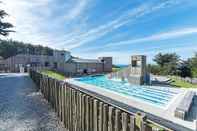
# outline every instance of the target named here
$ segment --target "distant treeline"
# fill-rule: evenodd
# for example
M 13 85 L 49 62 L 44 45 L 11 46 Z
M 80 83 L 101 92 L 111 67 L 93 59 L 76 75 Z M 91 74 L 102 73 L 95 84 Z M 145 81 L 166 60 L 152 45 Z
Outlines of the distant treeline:
M 39 45 L 34 45 L 30 44 L 17 41 L 11 40 L 0 40 L 0 56 L 1 56 L 5 59 L 12 56 L 19 54 L 23 54 L 40 55 L 51 55 L 49 56 L 53 55 L 53 49 Z

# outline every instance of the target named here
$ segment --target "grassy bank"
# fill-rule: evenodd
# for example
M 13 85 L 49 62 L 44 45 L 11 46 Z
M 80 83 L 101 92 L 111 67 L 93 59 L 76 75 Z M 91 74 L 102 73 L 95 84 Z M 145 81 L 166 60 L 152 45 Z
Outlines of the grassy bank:
M 41 73 L 49 76 L 53 78 L 55 78 L 59 80 L 64 80 L 65 78 L 65 76 L 61 74 L 54 71 L 48 70 L 42 70 Z
M 112 72 L 117 72 L 118 71 L 122 69 L 118 67 L 113 67 L 112 70 Z
M 188 82 L 183 81 L 178 79 L 176 79 L 176 77 L 171 76 L 170 79 L 171 77 L 172 81 L 171 85 L 174 86 L 184 88 L 197 88 L 197 84 L 192 84 Z
M 127 66 L 121 67 L 116 66 L 112 67 L 112 72 L 116 72 L 121 70 L 127 68 Z

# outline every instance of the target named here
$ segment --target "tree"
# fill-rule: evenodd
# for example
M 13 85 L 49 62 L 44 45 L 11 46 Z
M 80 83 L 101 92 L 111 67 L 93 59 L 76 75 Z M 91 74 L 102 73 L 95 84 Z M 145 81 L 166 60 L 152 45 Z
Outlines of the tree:
M 148 64 L 147 67 L 148 72 L 149 72 L 155 75 L 159 75 L 161 70 L 160 71 L 160 66 L 159 66 L 155 64 Z
M 189 64 L 191 67 L 192 76 L 195 77 L 197 77 L 197 51 L 194 56 L 188 60 Z
M 175 75 L 177 74 L 177 70 L 178 64 L 180 60 L 179 58 L 181 58 L 175 53 L 168 53 L 164 54 L 160 53 L 158 54 L 157 54 L 153 60 L 156 62 L 156 65 L 152 65 L 150 66 L 151 70 L 151 73 L 155 74 L 164 75 Z
M 192 76 L 191 67 L 188 61 L 182 61 L 179 65 L 177 69 L 177 74 L 182 77 L 191 77 Z
M 158 64 L 152 64 L 147 66 L 147 68 L 151 73 L 161 75 L 177 75 L 183 77 L 197 77 L 197 51 L 194 56 L 185 61 L 180 59 L 179 57 L 176 53 L 172 53 L 162 54 L 160 53 L 155 56 L 154 61 Z
M 175 53 L 168 53 L 164 54 L 161 53 L 157 54 L 153 60 L 160 66 L 163 67 L 166 65 L 173 64 L 177 64 L 177 62 L 178 62 L 180 57 Z
M 0 56 L 1 56 L 5 59 L 12 56 L 19 54 L 24 54 L 41 55 L 47 55 L 52 56 L 53 54 L 53 49 L 52 49 L 48 47 L 44 47 L 40 45 L 33 45 L 21 42 L 10 40 L 0 40 Z
M 13 25 L 12 24 L 8 22 L 4 22 L 3 19 L 7 16 L 9 15 L 4 11 L 5 10 L 0 9 L 0 35 L 5 36 L 9 35 L 10 32 L 15 32 L 9 28 L 13 28 Z

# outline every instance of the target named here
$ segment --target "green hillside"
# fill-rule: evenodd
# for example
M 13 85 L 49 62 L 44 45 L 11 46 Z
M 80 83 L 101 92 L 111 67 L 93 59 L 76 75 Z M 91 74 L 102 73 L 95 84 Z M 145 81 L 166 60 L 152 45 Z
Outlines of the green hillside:
M 53 49 L 39 45 L 34 45 L 30 44 L 17 41 L 9 40 L 0 40 L 0 56 L 1 56 L 5 59 L 9 57 L 13 56 L 17 54 L 24 54 L 41 55 L 53 55 Z

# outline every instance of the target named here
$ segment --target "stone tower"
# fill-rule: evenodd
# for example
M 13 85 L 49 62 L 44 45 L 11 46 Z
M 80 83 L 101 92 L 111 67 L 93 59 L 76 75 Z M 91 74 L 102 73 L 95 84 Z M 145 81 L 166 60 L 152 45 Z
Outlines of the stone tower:
M 130 84 L 137 85 L 149 85 L 150 83 L 150 77 L 146 69 L 146 56 L 142 55 L 133 55 L 135 56 L 131 56 L 131 64 L 127 67 L 123 69 L 119 70 L 121 71 L 114 72 L 109 74 L 108 77 L 110 79 L 114 78 L 115 79 L 121 79 L 123 81 L 127 80 Z
M 129 68 L 130 68 L 130 73 L 128 79 L 129 83 L 140 85 L 149 84 L 149 76 L 146 69 L 146 56 L 142 55 L 135 55 L 131 56 L 131 64 Z
M 136 75 L 145 75 L 146 71 L 146 56 L 142 55 L 133 55 L 135 56 L 131 56 L 131 74 Z

